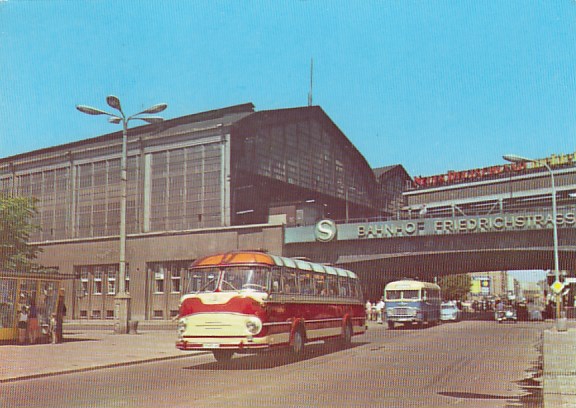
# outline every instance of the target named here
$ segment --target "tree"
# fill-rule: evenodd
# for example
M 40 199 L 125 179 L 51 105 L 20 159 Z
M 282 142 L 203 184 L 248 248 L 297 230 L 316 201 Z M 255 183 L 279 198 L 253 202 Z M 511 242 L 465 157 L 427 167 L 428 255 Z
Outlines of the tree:
M 37 215 L 37 211 L 34 198 L 0 196 L 0 267 L 2 270 L 21 271 L 27 271 L 38 266 L 33 261 L 41 250 L 40 248 L 28 244 L 31 234 L 39 229 L 39 226 L 33 223 L 33 219 Z
M 467 295 L 470 291 L 472 282 L 470 276 L 466 274 L 460 274 L 458 275 L 449 275 L 441 277 L 438 281 L 438 284 L 441 288 L 442 292 L 442 296 L 444 300 L 466 300 Z

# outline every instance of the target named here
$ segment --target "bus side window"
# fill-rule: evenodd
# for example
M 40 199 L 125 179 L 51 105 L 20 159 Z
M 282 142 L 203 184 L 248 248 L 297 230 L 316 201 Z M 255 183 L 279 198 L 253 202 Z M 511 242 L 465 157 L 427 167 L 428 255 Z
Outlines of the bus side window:
M 357 297 L 357 289 L 356 282 L 353 280 L 349 278 L 346 278 L 349 284 L 350 290 L 350 296 L 353 297 Z
M 294 271 L 289 269 L 284 269 L 282 273 L 282 289 L 284 293 L 298 293 L 298 287 L 296 275 Z
M 352 295 L 350 291 L 348 282 L 347 278 L 343 277 L 339 277 L 338 280 L 339 280 L 340 294 L 340 295 L 345 297 L 349 296 L 353 296 Z
M 273 268 L 271 272 L 271 292 L 274 293 L 278 293 L 280 292 L 281 272 L 279 268 Z

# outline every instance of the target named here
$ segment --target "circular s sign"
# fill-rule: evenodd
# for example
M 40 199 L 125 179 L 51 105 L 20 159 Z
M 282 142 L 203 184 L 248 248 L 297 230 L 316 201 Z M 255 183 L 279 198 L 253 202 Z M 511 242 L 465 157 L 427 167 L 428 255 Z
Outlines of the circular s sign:
M 323 219 L 318 222 L 315 226 L 314 232 L 316 240 L 320 242 L 330 242 L 336 237 L 337 233 L 337 228 L 336 224 L 333 220 Z

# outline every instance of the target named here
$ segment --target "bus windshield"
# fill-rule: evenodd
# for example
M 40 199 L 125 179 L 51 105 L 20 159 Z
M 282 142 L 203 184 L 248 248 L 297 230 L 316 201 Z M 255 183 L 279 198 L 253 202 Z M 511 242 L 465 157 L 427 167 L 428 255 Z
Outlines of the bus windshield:
M 208 292 L 214 292 L 219 288 L 220 291 L 236 291 L 245 290 L 268 291 L 268 281 L 269 269 L 261 267 L 229 267 L 223 269 L 213 267 L 190 270 L 188 276 L 188 280 L 187 293 Z
M 419 290 L 387 290 L 386 293 L 386 299 L 389 300 L 398 300 L 402 299 L 407 300 L 418 300 L 419 298 Z
M 224 270 L 223 278 L 221 283 L 220 290 L 225 291 L 253 290 L 262 291 L 268 291 L 268 279 L 269 271 L 267 268 L 257 267 L 231 267 Z
M 189 270 L 188 274 L 188 282 L 187 293 L 194 293 L 204 291 L 208 292 L 212 292 L 216 290 L 219 276 L 221 272 L 216 268 L 208 268 L 204 269 Z

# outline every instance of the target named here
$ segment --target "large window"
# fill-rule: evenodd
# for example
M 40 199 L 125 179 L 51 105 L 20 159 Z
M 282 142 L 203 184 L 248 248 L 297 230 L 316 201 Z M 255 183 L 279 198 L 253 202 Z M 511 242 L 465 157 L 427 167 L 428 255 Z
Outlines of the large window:
M 120 212 L 120 158 L 80 164 L 76 166 L 76 233 L 78 237 L 85 237 L 115 235 L 119 234 Z M 128 233 L 138 231 L 139 224 L 137 207 L 139 192 L 139 170 L 137 157 L 129 157 L 127 164 L 127 206 L 126 229 Z
M 68 168 L 61 168 L 59 169 L 49 169 L 26 174 L 20 174 L 16 175 L 15 186 L 15 194 L 27 197 L 32 197 L 36 199 L 36 206 L 38 213 L 34 221 L 40 225 L 41 229 L 33 233 L 30 239 L 34 241 L 60 239 L 66 238 L 69 228 L 69 222 L 68 217 L 70 200 L 68 186 L 68 176 L 69 172 Z M 2 188 L 11 193 L 11 178 L 5 178 L 2 183 Z
M 220 226 L 222 222 L 221 205 L 221 171 L 222 166 L 221 148 L 220 144 L 210 144 L 159 152 L 152 154 L 151 171 L 150 226 L 153 231 L 188 229 Z

